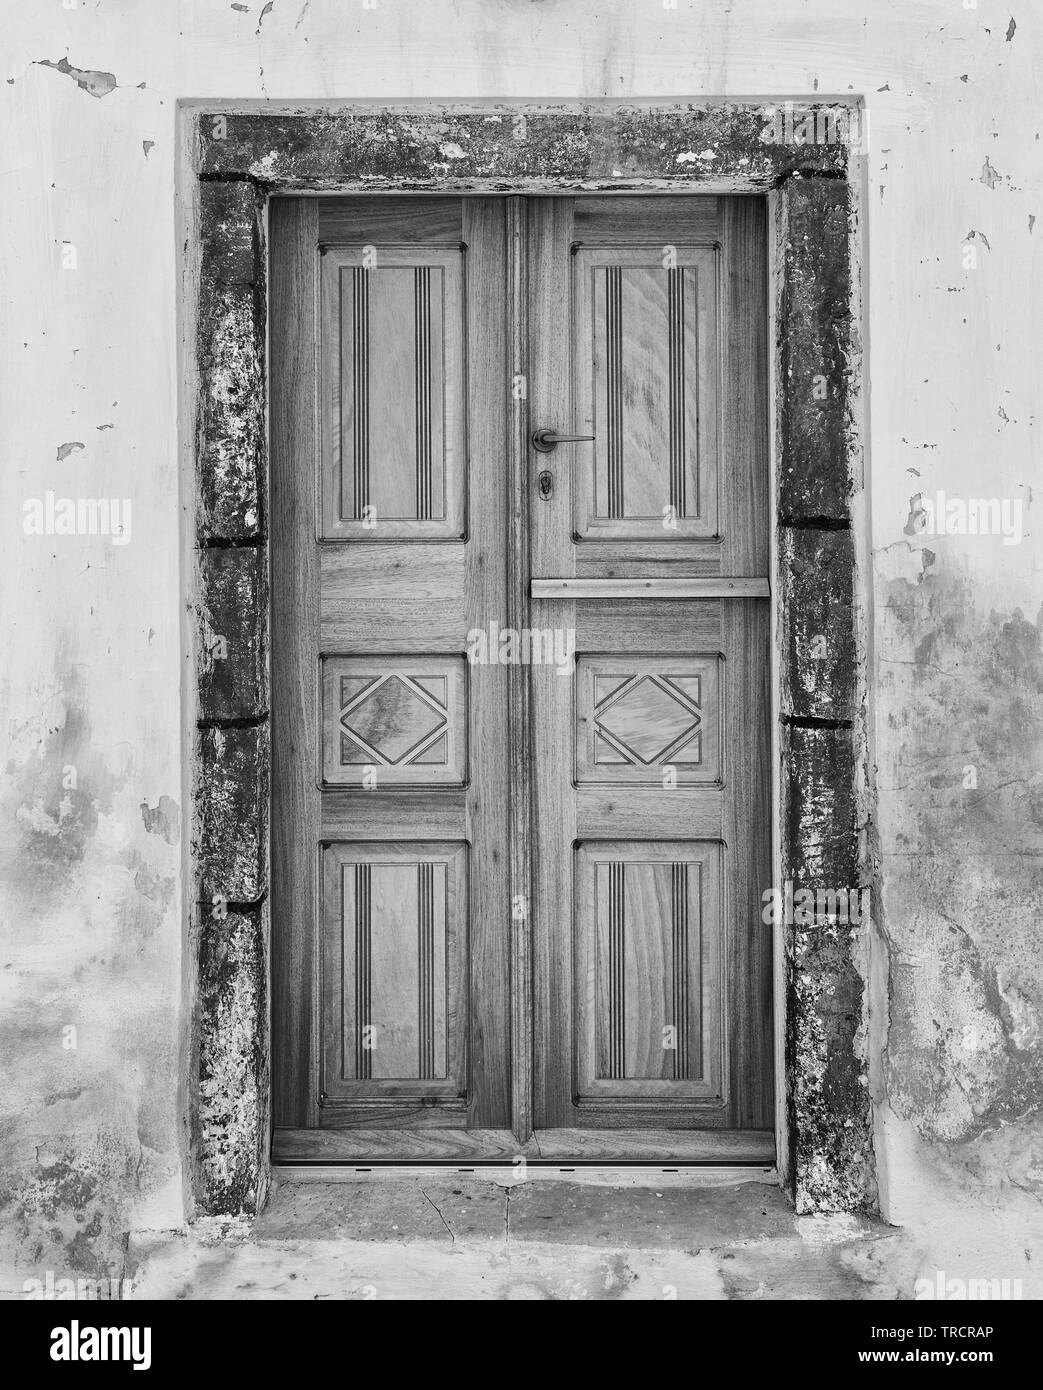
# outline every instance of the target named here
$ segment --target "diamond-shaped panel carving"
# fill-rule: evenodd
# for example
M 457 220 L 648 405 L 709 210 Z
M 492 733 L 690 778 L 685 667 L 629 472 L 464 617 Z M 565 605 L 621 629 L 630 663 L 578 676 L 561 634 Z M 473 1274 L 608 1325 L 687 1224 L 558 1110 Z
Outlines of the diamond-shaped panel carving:
M 699 762 L 697 752 L 691 746 L 701 720 L 697 702 L 691 700 L 678 690 L 672 690 L 666 681 L 650 676 L 641 676 L 630 680 L 596 703 L 595 722 L 598 734 L 610 742 L 610 746 L 628 762 L 638 761 L 645 764 L 664 760 L 669 748 L 685 754 L 684 760 Z M 596 752 L 595 761 L 601 761 Z
M 327 658 L 324 664 L 324 781 L 331 785 L 405 785 L 460 784 L 465 780 L 466 721 L 466 669 L 463 657 L 379 657 L 375 658 Z
M 372 682 L 361 694 L 349 698 L 340 715 L 341 727 L 350 738 L 341 740 L 349 749 L 342 748 L 342 762 L 377 761 L 390 765 L 412 760 L 429 748 L 433 735 L 440 733 L 446 725 L 447 715 L 444 698 L 440 701 L 415 680 L 392 672 Z M 342 681 L 342 699 L 346 682 Z
M 662 782 L 668 768 L 672 768 L 679 781 L 712 782 L 720 780 L 720 712 L 718 706 L 718 657 L 678 658 L 628 656 L 622 657 L 579 657 L 577 664 L 577 781 Z

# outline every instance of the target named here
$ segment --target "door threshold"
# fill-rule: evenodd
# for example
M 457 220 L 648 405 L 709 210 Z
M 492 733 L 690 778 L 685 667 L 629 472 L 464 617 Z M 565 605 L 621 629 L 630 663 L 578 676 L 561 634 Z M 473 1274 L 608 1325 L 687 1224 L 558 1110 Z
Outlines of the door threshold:
M 567 1182 L 580 1185 L 610 1187 L 669 1187 L 720 1188 L 754 1183 L 779 1186 L 781 1181 L 775 1165 L 729 1164 L 678 1164 L 661 1166 L 647 1163 L 579 1163 L 568 1165 L 543 1161 L 526 1161 L 525 1166 L 496 1163 L 478 1165 L 386 1163 L 364 1166 L 348 1163 L 278 1163 L 273 1166 L 274 1185 L 310 1183 L 382 1183 L 441 1178 L 451 1175 L 465 1175 L 503 1187 L 513 1187 L 522 1182 L 537 1181 Z

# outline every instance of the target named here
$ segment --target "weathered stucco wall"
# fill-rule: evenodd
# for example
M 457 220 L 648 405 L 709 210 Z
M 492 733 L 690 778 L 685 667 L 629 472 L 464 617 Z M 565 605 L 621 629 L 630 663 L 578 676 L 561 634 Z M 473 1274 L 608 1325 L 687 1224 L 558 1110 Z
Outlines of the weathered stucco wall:
M 1023 1278 L 1026 1293 L 1041 1291 L 1028 1252 L 1042 1247 L 1043 952 L 1038 931 L 1043 841 L 1040 741 L 1043 611 L 1032 489 L 1041 467 L 1032 432 L 1039 410 L 1040 195 L 1038 122 L 1039 19 L 981 0 L 856 7 L 825 0 L 678 0 L 677 8 L 615 0 L 590 10 L 575 0 L 274 1 L 234 7 L 222 0 L 153 7 L 128 0 L 6 7 L 0 118 L 6 235 L 1 249 L 0 416 L 3 420 L 0 592 L 5 638 L 1 725 L 7 738 L 0 805 L 3 956 L 1 1181 L 12 1288 L 30 1271 L 118 1272 L 126 1229 L 177 1226 L 186 1213 L 182 1116 L 189 1033 L 185 1013 L 184 767 L 181 719 L 184 507 L 192 500 L 179 455 L 175 102 L 180 98 L 243 99 L 816 96 L 863 94 L 867 104 L 867 492 L 851 512 L 857 540 L 874 551 L 869 722 L 880 799 L 866 840 L 878 857 L 876 923 L 869 947 L 869 1055 L 883 1211 L 920 1232 L 931 1262 L 951 1276 Z M 1022 537 L 923 534 L 912 498 L 943 491 L 951 498 L 1003 497 L 1022 502 Z M 122 536 L 25 534 L 24 503 L 55 497 L 132 499 Z

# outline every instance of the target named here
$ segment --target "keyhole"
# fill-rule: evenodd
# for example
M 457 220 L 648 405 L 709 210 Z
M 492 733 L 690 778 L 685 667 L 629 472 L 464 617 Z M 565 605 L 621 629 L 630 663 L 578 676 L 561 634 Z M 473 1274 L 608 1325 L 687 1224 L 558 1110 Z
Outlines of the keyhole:
M 551 497 L 553 490 L 553 474 L 548 470 L 542 470 L 539 475 L 538 480 L 538 485 L 541 498 L 545 500 Z

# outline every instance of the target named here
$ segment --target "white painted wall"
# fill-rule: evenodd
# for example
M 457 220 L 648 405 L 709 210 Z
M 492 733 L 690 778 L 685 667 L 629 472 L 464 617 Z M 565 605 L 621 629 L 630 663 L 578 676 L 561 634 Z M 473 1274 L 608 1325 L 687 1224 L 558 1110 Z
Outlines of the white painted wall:
M 1 4 L 0 155 L 5 233 L 0 251 L 0 595 L 4 640 L 0 695 L 7 746 L 0 788 L 1 1046 L 8 1060 L 1 1167 L 20 1207 L 54 1236 L 37 1258 L 63 1269 L 121 1223 L 106 1194 L 122 1191 L 133 1224 L 169 1226 L 183 1219 L 180 1107 L 183 903 L 177 827 L 182 775 L 179 532 L 174 181 L 175 103 L 180 98 L 533 98 L 865 95 L 870 118 L 868 225 L 869 495 L 876 566 L 873 671 L 884 916 L 875 951 L 878 1003 L 891 988 L 892 1038 L 878 1034 L 874 1066 L 886 1211 L 923 1231 L 931 1267 L 1031 1277 L 1022 1251 L 1038 1238 L 1043 1177 L 1039 915 L 1043 814 L 1039 728 L 1041 553 L 1031 489 L 1039 487 L 1041 242 L 1040 17 L 1024 0 L 872 0 L 679 0 L 674 10 L 655 0 L 376 0 L 279 0 L 243 11 L 224 0 L 89 0 Z M 995 538 L 906 536 L 912 493 L 1021 499 L 1026 537 L 1016 546 Z M 23 504 L 46 494 L 131 498 L 130 540 L 24 534 Z M 114 74 L 115 88 L 97 97 L 42 60 Z M 76 270 L 62 269 L 62 242 L 76 247 Z M 977 789 L 963 787 L 965 765 L 976 768 Z

